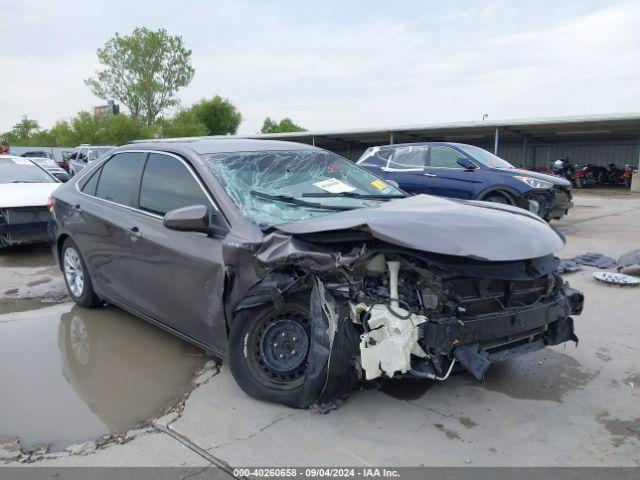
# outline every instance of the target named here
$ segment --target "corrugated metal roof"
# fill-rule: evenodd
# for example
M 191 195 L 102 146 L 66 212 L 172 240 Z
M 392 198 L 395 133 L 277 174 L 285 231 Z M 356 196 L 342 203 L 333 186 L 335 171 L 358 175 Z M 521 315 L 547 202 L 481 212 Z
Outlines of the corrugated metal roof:
M 502 142 L 517 141 L 526 138 L 546 143 L 558 141 L 590 139 L 640 138 L 640 113 L 615 114 L 522 119 L 513 119 L 478 121 L 468 121 L 401 126 L 393 126 L 381 128 L 367 128 L 281 133 L 201 137 L 214 139 L 221 138 L 240 138 L 288 140 L 325 146 L 336 144 L 360 146 L 390 143 L 391 133 L 396 143 L 436 140 L 445 141 L 458 141 L 470 143 L 486 142 L 493 138 L 496 127 L 500 132 L 500 138 Z M 173 141 L 181 139 L 167 139 L 164 141 Z

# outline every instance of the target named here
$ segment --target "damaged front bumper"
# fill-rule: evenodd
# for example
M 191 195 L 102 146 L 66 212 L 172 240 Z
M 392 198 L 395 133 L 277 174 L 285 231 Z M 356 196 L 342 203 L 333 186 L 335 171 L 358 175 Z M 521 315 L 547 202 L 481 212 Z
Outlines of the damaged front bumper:
M 480 381 L 492 362 L 502 361 L 512 357 L 569 341 L 578 342 L 571 316 L 580 314 L 583 307 L 583 297 L 581 293 L 564 284 L 555 300 L 524 307 L 507 308 L 503 312 L 468 316 L 463 313 L 444 317 L 435 316 L 430 318 L 413 314 L 401 308 L 386 308 L 375 304 L 368 312 L 369 317 L 366 321 L 371 330 L 361 336 L 360 350 L 362 367 L 368 381 L 380 377 L 410 376 L 420 378 L 443 380 L 450 375 L 454 362 L 458 362 Z
M 456 309 L 445 314 L 436 310 L 426 313 L 425 302 L 433 307 L 438 300 L 428 299 L 433 295 L 425 294 L 420 297 L 421 307 L 412 308 L 406 301 L 401 308 L 399 302 L 399 262 L 389 262 L 389 304 L 374 304 L 370 306 L 365 303 L 352 306 L 352 320 L 366 331 L 360 336 L 360 362 L 366 380 L 385 377 L 409 376 L 439 380 L 446 380 L 457 361 L 480 381 L 491 363 L 571 340 L 577 342 L 571 315 L 581 314 L 584 300 L 582 293 L 571 288 L 556 276 L 522 282 L 506 281 L 499 282 L 465 278 L 457 282 L 458 292 L 449 298 L 457 298 Z M 486 312 L 491 304 L 500 306 L 494 311 Z M 413 313 L 409 310 L 422 310 L 422 314 Z
M 47 207 L 30 207 L 8 208 L 0 209 L 0 248 L 24 244 L 39 243 L 47 242 L 49 238 L 47 229 L 50 216 Z
M 568 210 L 573 207 L 572 194 L 570 188 L 556 187 L 549 190 L 533 190 L 528 194 L 523 197 L 518 206 L 528 210 L 546 219 L 559 219 L 568 214 Z
M 445 381 L 457 366 L 462 366 L 480 380 L 491 363 L 571 340 L 577 343 L 572 316 L 582 313 L 583 293 L 571 288 L 556 272 L 559 260 L 551 255 L 522 260 L 496 261 L 434 254 L 401 248 L 363 238 L 366 243 L 352 247 L 361 237 L 347 237 L 331 237 L 334 243 L 324 244 L 328 236 L 286 240 L 288 248 L 270 248 L 257 254 L 271 268 L 243 299 L 235 310 L 255 308 L 262 304 L 283 305 L 287 296 L 306 292 L 310 293 L 309 344 L 304 385 L 293 406 L 327 405 L 346 396 L 359 383 L 376 380 L 410 377 Z

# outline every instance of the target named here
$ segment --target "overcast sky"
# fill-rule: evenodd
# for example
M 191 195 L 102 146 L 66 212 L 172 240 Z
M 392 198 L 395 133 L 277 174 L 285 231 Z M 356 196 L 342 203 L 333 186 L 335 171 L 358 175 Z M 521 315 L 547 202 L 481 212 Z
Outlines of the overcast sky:
M 193 51 L 194 80 L 177 94 L 183 106 L 217 94 L 230 99 L 244 115 L 239 133 L 257 133 L 265 117 L 288 117 L 310 130 L 322 130 L 392 126 L 481 119 L 483 112 L 495 119 L 633 112 L 640 111 L 640 1 L 447 1 L 265 1 L 131 1 L 59 1 L 0 0 L 0 67 L 0 132 L 8 129 L 25 114 L 45 127 L 103 102 L 92 95 L 82 81 L 99 68 L 95 52 L 116 32 L 127 34 L 137 26 L 165 29 L 180 36 Z

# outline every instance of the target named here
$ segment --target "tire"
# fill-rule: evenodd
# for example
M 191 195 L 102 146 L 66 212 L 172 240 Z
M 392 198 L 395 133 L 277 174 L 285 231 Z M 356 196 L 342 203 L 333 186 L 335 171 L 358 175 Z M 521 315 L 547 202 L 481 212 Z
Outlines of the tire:
M 93 308 L 101 305 L 100 300 L 93 290 L 93 286 L 84 261 L 76 244 L 68 237 L 64 242 L 62 250 L 61 261 L 63 274 L 67 288 L 72 299 L 76 304 L 86 308 Z
M 495 203 L 503 204 L 507 205 L 511 205 L 511 202 L 502 195 L 498 194 L 492 194 L 486 197 L 485 197 L 484 201 Z
M 96 334 L 91 329 L 92 324 L 86 321 L 72 309 L 70 313 L 63 315 L 62 319 L 64 342 L 64 351 L 68 366 L 75 376 L 81 378 L 86 378 L 92 373 L 96 362 L 96 352 L 98 343 Z
M 229 353 L 230 370 L 235 380 L 245 393 L 257 399 L 280 403 L 296 408 L 300 408 L 299 398 L 304 386 L 307 370 L 307 360 L 310 344 L 309 294 L 297 294 L 286 299 L 282 309 L 279 313 L 272 303 L 254 308 L 242 310 L 235 316 L 230 332 Z

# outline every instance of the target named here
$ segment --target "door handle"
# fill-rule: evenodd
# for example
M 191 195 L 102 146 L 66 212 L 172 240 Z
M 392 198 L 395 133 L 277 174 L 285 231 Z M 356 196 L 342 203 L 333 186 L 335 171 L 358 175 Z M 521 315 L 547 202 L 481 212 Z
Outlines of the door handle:
M 140 231 L 138 227 L 134 226 L 129 229 L 129 232 L 130 240 L 135 242 L 136 241 L 140 238 L 142 237 L 142 233 Z
M 438 177 L 438 175 L 437 174 L 427 173 L 422 174 L 425 176 L 432 177 Z

